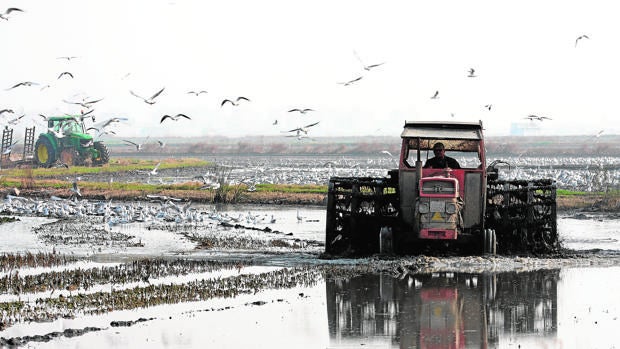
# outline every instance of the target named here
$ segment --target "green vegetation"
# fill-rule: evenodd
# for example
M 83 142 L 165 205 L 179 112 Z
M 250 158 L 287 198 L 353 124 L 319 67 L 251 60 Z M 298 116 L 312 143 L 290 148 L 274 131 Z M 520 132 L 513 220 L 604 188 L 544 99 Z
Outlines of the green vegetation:
M 150 171 L 159 162 L 154 160 L 124 159 L 111 159 L 109 163 L 100 167 L 93 167 L 75 166 L 68 168 L 45 168 L 23 169 L 13 168 L 15 169 L 6 169 L 2 172 L 4 176 L 20 178 L 26 176 L 32 176 L 37 178 L 88 174 L 97 173 L 106 173 L 125 172 L 139 170 L 146 170 Z M 185 158 L 183 159 L 167 159 L 162 161 L 159 169 L 195 167 L 207 166 L 211 164 L 207 161 L 190 158 Z
M 327 193 L 327 185 L 305 185 L 283 184 L 260 184 L 256 185 L 256 192 L 267 192 L 290 193 L 311 193 L 322 194 Z

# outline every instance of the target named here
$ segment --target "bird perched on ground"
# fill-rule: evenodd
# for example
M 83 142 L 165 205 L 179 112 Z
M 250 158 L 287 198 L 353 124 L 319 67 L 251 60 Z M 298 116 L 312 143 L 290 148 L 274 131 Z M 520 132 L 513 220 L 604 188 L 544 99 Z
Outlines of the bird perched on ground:
M 13 12 L 24 12 L 24 11 L 18 8 L 10 7 L 12 8 L 8 8 L 3 12 L 5 13 L 0 13 L 0 18 L 6 20 L 7 20 L 10 18 L 7 16 Z
M 158 173 L 158 168 L 160 167 L 161 163 L 162 162 L 158 162 L 158 163 L 149 173 L 149 175 L 157 175 Z
M 64 76 L 68 76 L 72 78 L 74 78 L 73 74 L 67 71 L 61 73 L 60 74 L 57 79 L 59 79 Z
M 198 96 L 203 93 L 209 93 L 205 90 L 202 90 L 198 91 L 190 91 L 186 93 L 191 94 L 195 94 L 193 95 Z
M 5 90 L 9 90 L 22 86 L 28 86 L 39 85 L 38 83 L 29 81 L 24 81 L 26 82 L 22 82 L 18 83 L 11 87 Z
M 438 96 L 439 92 L 438 89 L 433 95 L 432 97 L 431 95 L 431 99 L 437 99 L 440 97 Z
M 77 195 L 75 196 L 80 197 L 82 196 L 80 190 L 78 186 L 77 179 L 75 179 L 72 183 L 72 188 L 71 186 L 70 190 L 73 194 L 71 195 Z
M 578 42 L 583 39 L 589 39 L 588 35 L 584 35 L 586 34 L 582 35 L 581 35 L 576 38 L 575 43 L 575 47 L 577 47 Z
M 160 123 L 164 123 L 162 122 L 166 119 L 170 119 L 176 121 L 180 119 L 181 117 L 192 120 L 190 119 L 192 118 L 184 114 L 180 113 L 173 116 L 165 114 L 160 120 Z
M 337 84 L 342 84 L 344 86 L 348 86 L 356 82 L 361 80 L 363 77 L 364 76 L 360 76 L 356 78 L 348 81 L 346 82 L 340 82 Z
M 229 103 L 233 105 L 234 106 L 238 106 L 241 101 L 249 101 L 251 100 L 247 98 L 242 96 L 238 96 L 235 101 L 229 99 L 225 99 L 221 102 L 221 106 L 224 106 L 224 104 Z
M 146 103 L 150 105 L 156 104 L 154 99 L 160 95 L 164 90 L 166 88 L 162 88 L 162 89 L 155 93 L 155 94 L 148 98 L 145 98 L 138 95 L 132 91 L 131 90 L 129 91 L 132 95 L 141 99 Z
M 292 109 L 287 111 L 290 112 L 298 112 L 302 114 L 306 114 L 307 112 L 314 111 L 313 109 L 307 108 L 302 109 L 296 108 Z
M 297 212 L 297 216 L 296 216 L 298 223 L 301 223 L 305 217 L 300 215 L 300 213 L 298 209 Z

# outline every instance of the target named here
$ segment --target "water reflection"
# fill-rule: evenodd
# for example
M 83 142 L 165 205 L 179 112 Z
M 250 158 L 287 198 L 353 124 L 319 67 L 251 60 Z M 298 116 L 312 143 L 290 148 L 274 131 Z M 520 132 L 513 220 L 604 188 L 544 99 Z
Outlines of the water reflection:
M 398 278 L 385 274 L 368 274 L 347 278 L 329 278 L 326 283 L 328 319 L 331 347 L 345 347 L 355 343 L 404 348 L 480 348 L 495 347 L 502 340 L 536 336 L 538 340 L 555 339 L 557 331 L 557 286 L 560 270 L 490 274 L 450 273 L 439 273 L 420 275 L 408 275 Z

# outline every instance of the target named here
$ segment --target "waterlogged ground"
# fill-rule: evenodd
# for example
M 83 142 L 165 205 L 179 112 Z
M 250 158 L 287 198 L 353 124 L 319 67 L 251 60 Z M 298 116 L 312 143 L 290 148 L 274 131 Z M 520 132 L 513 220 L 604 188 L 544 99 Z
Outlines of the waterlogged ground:
M 0 277 L 1 347 L 76 348 L 205 348 L 267 347 L 272 348 L 339 348 L 366 347 L 409 348 L 432 347 L 503 348 L 612 348 L 616 344 L 614 334 L 620 323 L 616 292 L 620 283 L 620 219 L 586 213 L 564 213 L 557 224 L 566 252 L 562 258 L 464 256 L 414 256 L 403 258 L 372 257 L 361 259 L 324 260 L 319 257 L 324 248 L 324 207 L 222 206 L 197 205 L 192 208 L 203 213 L 203 221 L 185 222 L 154 220 L 107 226 L 99 215 L 63 219 L 8 215 L 18 220 L 0 224 L 1 254 Z

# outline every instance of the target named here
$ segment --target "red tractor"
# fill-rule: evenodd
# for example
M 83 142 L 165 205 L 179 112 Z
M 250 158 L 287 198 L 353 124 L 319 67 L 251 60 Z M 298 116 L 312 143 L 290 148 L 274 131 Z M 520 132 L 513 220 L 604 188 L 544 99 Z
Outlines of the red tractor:
M 452 248 L 473 253 L 490 253 L 551 252 L 559 247 L 556 222 L 556 188 L 554 180 L 498 180 L 498 165 L 504 161 L 495 161 L 487 166 L 482 123 L 454 122 L 406 122 L 401 136 L 402 144 L 398 169 L 390 170 L 387 177 L 379 178 L 364 177 L 356 178 L 333 177 L 329 180 L 326 231 L 326 255 L 365 255 L 382 252 L 401 254 L 418 253 L 429 248 Z M 423 168 L 437 143 L 442 143 L 444 150 L 459 161 L 459 168 Z

